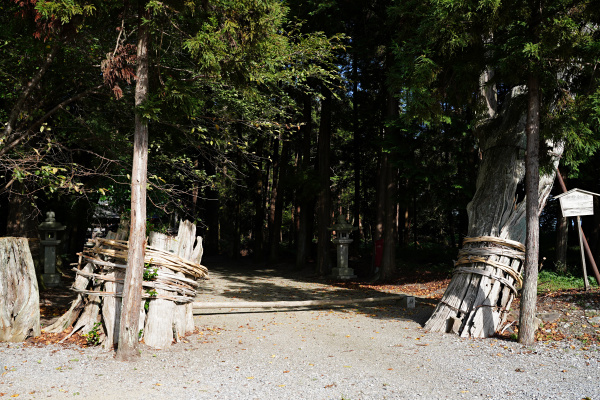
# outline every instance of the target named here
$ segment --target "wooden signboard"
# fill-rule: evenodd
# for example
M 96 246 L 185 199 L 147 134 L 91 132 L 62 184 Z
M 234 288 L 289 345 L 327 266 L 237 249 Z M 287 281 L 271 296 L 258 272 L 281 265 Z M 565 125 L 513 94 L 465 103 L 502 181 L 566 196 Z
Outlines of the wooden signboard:
M 593 215 L 593 196 L 598 196 L 598 194 L 579 189 L 573 189 L 565 193 L 559 195 L 554 197 L 560 200 L 561 210 L 564 218 L 589 215 Z
M 587 274 L 586 263 L 584 251 L 583 236 L 583 231 L 581 225 L 581 216 L 589 215 L 593 215 L 593 196 L 600 196 L 599 194 L 579 189 L 573 189 L 554 197 L 560 200 L 561 210 L 564 217 L 576 217 L 579 236 L 579 240 L 585 291 L 589 290 L 589 284 Z

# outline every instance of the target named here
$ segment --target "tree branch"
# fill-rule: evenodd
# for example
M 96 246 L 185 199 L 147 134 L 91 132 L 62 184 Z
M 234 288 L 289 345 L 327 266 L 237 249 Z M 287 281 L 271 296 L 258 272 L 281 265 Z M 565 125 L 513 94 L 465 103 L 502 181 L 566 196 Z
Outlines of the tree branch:
M 42 66 L 27 85 L 20 95 L 15 105 L 11 111 L 6 127 L 0 139 L 0 144 L 7 140 L 12 133 L 17 120 L 25 101 L 29 96 L 34 87 L 38 84 L 46 72 L 49 66 L 57 53 L 60 44 L 56 41 L 53 45 Z
M 28 128 L 20 132 L 15 132 L 13 136 L 17 136 L 14 138 L 10 138 L 12 141 L 4 146 L 0 150 L 0 156 L 4 155 L 10 150 L 16 146 L 22 141 L 38 127 L 42 125 L 46 120 L 59 110 L 63 109 L 67 105 L 84 97 L 95 92 L 99 89 L 103 87 L 103 85 L 99 85 L 95 87 L 80 93 L 65 100 L 57 105 L 49 111 Z M 9 139 L 9 137 L 5 135 L 5 139 Z

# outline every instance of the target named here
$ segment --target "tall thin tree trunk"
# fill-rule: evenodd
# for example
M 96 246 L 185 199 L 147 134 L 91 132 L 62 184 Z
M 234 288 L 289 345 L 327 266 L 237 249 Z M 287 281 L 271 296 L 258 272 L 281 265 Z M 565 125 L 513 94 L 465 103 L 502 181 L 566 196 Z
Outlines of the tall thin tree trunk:
M 524 273 L 524 282 L 522 290 L 520 309 L 519 343 L 527 345 L 533 344 L 535 340 L 535 332 L 537 328 L 534 323 L 536 308 L 539 255 L 539 202 L 538 197 L 539 179 L 539 141 L 540 107 L 539 78 L 535 73 L 530 73 L 528 81 L 528 100 L 526 134 L 527 138 L 526 173 L 525 183 L 526 189 L 526 251 Z
M 279 137 L 275 138 L 273 142 L 273 149 L 271 159 L 273 160 L 272 167 L 272 180 L 270 201 L 268 218 L 269 238 L 268 242 L 269 248 L 268 261 L 271 263 L 276 263 L 279 243 L 279 234 L 281 230 L 281 221 L 277 221 L 277 213 L 281 211 L 277 208 L 281 194 L 279 188 L 281 163 L 280 151 L 281 131 Z
M 324 98 L 321 107 L 321 116 L 318 141 L 318 157 L 319 191 L 317 205 L 318 237 L 317 260 L 317 272 L 322 275 L 326 275 L 330 273 L 331 267 L 329 260 L 329 252 L 331 232 L 328 229 L 332 224 L 331 213 L 330 167 L 331 116 L 332 108 L 332 92 L 324 86 L 323 91 Z
M 396 209 L 397 169 L 392 162 L 390 153 L 386 151 L 384 161 L 382 164 L 381 171 L 383 182 L 383 205 L 384 209 L 383 230 L 383 251 L 381 267 L 381 279 L 385 281 L 391 278 L 395 272 L 396 264 L 395 256 L 396 252 L 397 226 Z M 387 117 L 390 122 L 396 118 L 398 111 L 398 103 L 390 92 L 387 99 Z M 393 135 L 393 128 L 387 126 L 385 133 L 388 138 Z
M 219 254 L 220 249 L 219 242 L 219 211 L 220 207 L 219 192 L 215 187 L 210 186 L 206 188 L 205 213 L 205 219 L 207 227 L 204 243 L 205 248 L 204 249 L 206 255 L 214 255 Z M 205 158 L 205 168 L 210 176 L 215 176 L 217 172 L 215 166 L 211 160 Z
M 279 168 L 277 180 L 278 181 L 277 192 L 274 201 L 273 228 L 273 239 L 270 243 L 270 249 L 269 256 L 270 262 L 275 263 L 279 260 L 279 248 L 281 241 L 283 217 L 283 206 L 285 193 L 283 189 L 282 182 L 287 173 L 287 168 L 290 156 L 290 142 L 284 138 L 283 139 L 281 154 L 279 161 Z
M 264 235 L 263 231 L 265 210 L 264 212 L 264 191 L 263 162 L 262 158 L 263 154 L 263 140 L 259 140 L 257 147 L 257 165 L 253 173 L 255 188 L 253 195 L 254 216 L 252 232 L 253 240 L 253 260 L 258 263 L 263 261 Z
M 355 252 L 358 253 L 363 235 L 360 222 L 361 204 L 362 199 L 360 190 L 361 188 L 361 170 L 362 166 L 360 149 L 361 145 L 360 130 L 358 112 L 358 77 L 357 56 L 355 52 L 353 55 L 352 71 L 353 81 L 352 113 L 353 123 L 353 153 L 354 175 L 354 193 L 353 216 L 353 225 L 359 227 L 358 234 L 354 236 L 354 241 L 352 244 Z
M 140 307 L 142 295 L 142 283 L 146 242 L 146 195 L 148 152 L 148 121 L 136 111 L 135 118 L 134 145 L 133 163 L 131 178 L 131 215 L 128 257 L 128 263 L 124 283 L 118 347 L 116 355 L 117 360 L 128 361 L 139 356 L 138 348 Z M 138 36 L 135 102 L 136 107 L 140 106 L 148 99 L 149 85 L 149 68 L 148 51 L 150 36 L 148 24 L 140 23 Z M 141 14 L 147 18 L 151 17 L 147 11 L 143 10 Z
M 312 233 L 312 220 L 314 216 L 314 208 L 312 199 L 313 197 L 308 188 L 308 182 L 304 182 L 297 194 L 297 200 L 299 204 L 298 217 L 298 234 L 296 246 L 296 268 L 303 268 L 307 262 L 310 250 L 310 246 Z M 301 128 L 302 137 L 301 140 L 301 157 L 300 168 L 302 175 L 307 174 L 311 165 L 310 158 L 310 154 L 312 138 L 312 97 L 308 94 L 303 94 L 303 124 Z

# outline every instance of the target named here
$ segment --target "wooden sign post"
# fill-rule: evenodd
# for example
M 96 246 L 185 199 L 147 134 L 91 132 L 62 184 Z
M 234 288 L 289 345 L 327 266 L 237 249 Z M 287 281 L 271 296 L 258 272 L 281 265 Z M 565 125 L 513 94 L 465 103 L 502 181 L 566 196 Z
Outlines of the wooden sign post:
M 576 217 L 579 237 L 580 251 L 581 255 L 585 290 L 589 290 L 589 283 L 587 275 L 587 271 L 584 250 L 583 239 L 582 235 L 581 216 L 589 215 L 593 215 L 593 196 L 600 196 L 600 194 L 595 193 L 579 189 L 573 189 L 554 197 L 560 200 L 560 204 L 563 217 Z

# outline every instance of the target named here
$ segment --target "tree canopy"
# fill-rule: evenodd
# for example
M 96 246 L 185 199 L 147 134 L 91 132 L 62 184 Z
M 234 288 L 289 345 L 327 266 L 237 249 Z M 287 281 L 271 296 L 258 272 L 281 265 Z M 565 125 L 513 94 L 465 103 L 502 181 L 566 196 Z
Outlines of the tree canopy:
M 134 115 L 138 114 L 148 123 L 148 219 L 150 228 L 167 230 L 174 213 L 199 223 L 208 253 L 225 253 L 235 257 L 252 254 L 257 260 L 275 262 L 294 255 L 299 266 L 328 258 L 328 246 L 318 249 L 312 244 L 329 242 L 327 229 L 340 214 L 359 227 L 352 253 L 363 261 L 355 266 L 359 275 L 389 279 L 398 272 L 398 254 L 386 253 L 378 265 L 373 243 L 383 239 L 386 249 L 435 247 L 454 251 L 470 228 L 467 207 L 476 192 L 488 134 L 498 128 L 510 102 L 525 111 L 525 95 L 532 75 L 539 79 L 540 103 L 539 117 L 541 172 L 550 170 L 552 142 L 565 142 L 561 168 L 584 189 L 599 192 L 596 172 L 600 107 L 598 79 L 600 5 L 592 1 L 541 0 L 525 2 L 493 0 L 363 1 L 290 1 L 250 0 L 176 1 L 14 0 L 0 4 L 0 122 L 0 205 L 11 212 L 0 218 L 0 234 L 24 234 L 29 229 L 15 210 L 34 216 L 37 210 L 57 209 L 71 228 L 67 252 L 78 252 L 99 200 L 125 216 L 129 211 Z M 148 98 L 135 106 L 137 36 L 142 25 L 150 34 Z M 541 237 L 553 235 L 559 216 L 544 210 Z M 596 254 L 600 249 L 597 228 L 591 239 Z M 523 180 L 515 183 L 519 200 L 523 194 Z M 319 273 L 327 274 L 331 265 L 319 264 Z

